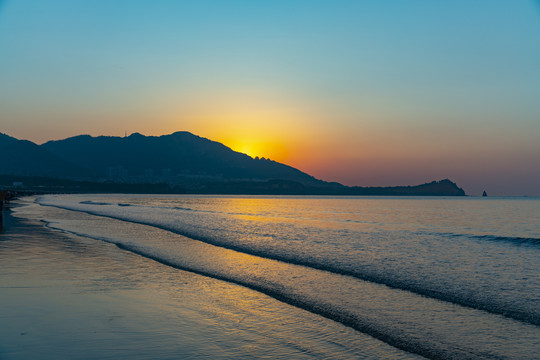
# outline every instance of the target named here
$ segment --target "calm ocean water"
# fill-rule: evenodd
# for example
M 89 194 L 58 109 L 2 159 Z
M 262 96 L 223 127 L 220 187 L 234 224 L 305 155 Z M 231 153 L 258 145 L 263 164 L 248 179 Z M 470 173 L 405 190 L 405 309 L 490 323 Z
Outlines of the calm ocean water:
M 33 215 L 46 221 L 49 227 L 89 238 L 116 244 L 120 250 L 135 253 L 175 268 L 242 285 L 304 310 L 341 323 L 401 350 L 431 358 L 465 359 L 490 358 L 540 359 L 540 198 L 413 198 L 255 197 L 122 195 L 48 195 L 36 198 Z

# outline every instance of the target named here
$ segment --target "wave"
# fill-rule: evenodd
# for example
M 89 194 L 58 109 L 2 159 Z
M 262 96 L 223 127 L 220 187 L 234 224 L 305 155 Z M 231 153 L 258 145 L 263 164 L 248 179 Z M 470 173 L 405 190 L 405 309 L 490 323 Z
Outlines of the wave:
M 258 217 L 263 215 L 256 213 L 239 212 L 229 211 L 217 211 L 205 209 L 195 209 L 186 207 L 176 206 L 167 206 L 147 205 L 143 205 L 124 203 L 112 203 L 89 201 L 80 201 L 79 204 L 86 205 L 106 206 L 110 205 L 125 206 L 129 206 L 143 208 L 165 210 L 174 210 L 197 213 L 216 214 L 238 216 L 251 216 Z M 377 222 L 369 222 L 353 220 L 343 220 L 343 222 L 367 223 L 374 224 Z
M 535 325 L 540 327 L 540 313 L 526 308 L 518 308 L 503 302 L 498 302 L 488 298 L 478 298 L 467 294 L 451 293 L 443 289 L 435 289 L 427 287 L 420 283 L 386 274 L 382 274 L 362 269 L 344 268 L 331 263 L 327 263 L 292 254 L 288 254 L 271 252 L 243 245 L 227 242 L 217 236 L 212 236 L 209 231 L 193 227 L 189 229 L 149 219 L 123 214 L 110 214 L 83 209 L 78 209 L 64 205 L 43 203 L 42 205 L 51 206 L 69 210 L 73 210 L 114 219 L 150 226 L 181 235 L 188 238 L 223 248 L 259 257 L 307 267 L 335 274 L 349 276 L 363 281 L 367 281 L 446 302 L 499 315 Z
M 191 212 L 212 213 L 218 213 L 210 210 L 203 210 L 195 209 L 184 207 L 173 206 L 169 207 L 165 206 L 153 206 L 145 205 L 143 206 L 134 204 L 124 203 L 111 203 L 91 201 L 89 200 L 87 201 L 80 201 L 79 204 L 85 205 L 108 206 L 114 205 L 121 207 L 134 207 L 156 209 L 171 210 L 175 210 Z
M 496 242 L 505 242 L 510 243 L 516 245 L 532 245 L 536 246 L 540 245 L 540 238 L 526 237 L 521 237 L 505 236 L 485 234 L 465 234 L 446 232 L 448 233 L 432 233 L 430 234 L 448 237 L 459 238 L 463 238 L 483 240 L 491 241 Z
M 255 263 L 254 267 L 247 269 L 220 265 L 215 256 L 219 252 L 230 251 L 222 256 L 227 259 L 235 256 L 239 260 L 243 260 L 245 255 L 239 254 L 235 255 L 232 251 L 197 242 L 196 255 L 190 254 L 184 257 L 171 256 L 168 248 L 159 244 L 135 243 L 105 236 L 93 236 L 80 231 L 67 230 L 58 223 L 48 222 L 48 227 L 65 231 L 76 235 L 103 241 L 113 244 L 119 248 L 139 255 L 171 267 L 247 287 L 289 304 L 336 321 L 382 341 L 399 349 L 433 359 L 477 359 L 501 357 L 500 351 L 505 352 L 505 344 L 497 344 L 491 348 L 484 343 L 478 344 L 469 339 L 469 330 L 461 321 L 479 324 L 474 330 L 489 337 L 491 342 L 501 331 L 512 331 L 503 342 L 513 340 L 527 331 L 527 326 L 507 319 L 498 331 L 499 318 L 467 309 L 460 310 L 451 305 L 405 292 L 392 290 L 380 285 L 372 285 L 331 273 L 321 273 L 314 269 L 264 259 L 250 258 L 248 263 Z M 390 317 L 387 312 L 379 313 L 363 310 L 373 304 L 375 309 L 383 302 L 390 303 Z M 438 324 L 447 328 L 440 330 L 432 329 L 432 314 L 444 317 L 449 323 Z M 305 286 L 291 286 L 287 279 L 303 278 Z M 257 271 L 264 266 L 274 271 L 262 271 L 257 277 L 249 271 Z M 360 307 L 357 303 L 351 304 L 349 300 L 364 297 Z M 313 291 L 306 292 L 305 287 L 313 286 Z M 395 312 L 400 306 L 408 311 Z M 331 294 L 332 298 L 325 297 L 325 294 Z M 518 331 L 524 327 L 526 331 Z
M 112 203 L 98 202 L 93 201 L 87 200 L 89 201 L 83 201 L 79 202 L 79 204 L 88 205 L 95 205 L 104 206 L 117 205 Z

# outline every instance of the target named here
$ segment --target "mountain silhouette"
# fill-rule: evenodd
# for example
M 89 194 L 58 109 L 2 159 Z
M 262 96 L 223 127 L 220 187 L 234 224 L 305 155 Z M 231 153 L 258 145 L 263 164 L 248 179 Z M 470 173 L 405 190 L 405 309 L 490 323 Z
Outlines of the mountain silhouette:
M 185 132 L 176 132 L 169 135 L 157 136 L 145 136 L 135 133 L 127 137 L 108 137 L 104 136 L 94 137 L 87 135 L 83 135 L 57 141 L 50 141 L 42 145 L 42 148 L 64 160 L 81 166 L 92 171 L 95 177 L 106 177 L 109 170 L 122 167 L 126 172 L 127 176 L 165 178 L 173 178 L 177 176 L 208 177 L 227 179 L 254 179 L 258 180 L 279 179 L 293 180 L 306 184 L 319 184 L 323 182 L 295 168 L 271 160 L 254 158 L 231 149 L 220 143 Z
M 22 175 L 30 188 L 51 189 L 55 191 L 192 193 L 253 194 L 388 195 L 433 195 L 464 196 L 464 191 L 448 179 L 414 186 L 376 187 L 351 187 L 332 182 L 326 182 L 290 166 L 264 158 L 253 158 L 245 154 L 237 152 L 222 144 L 181 130 L 170 135 L 146 136 L 137 133 L 124 137 L 79 135 L 62 140 L 52 141 L 39 145 L 26 140 L 20 140 L 0 133 L 0 146 L 1 162 L 0 173 L 4 186 Z
M 90 175 L 88 171 L 57 156 L 52 154 L 35 143 L 25 140 L 19 140 L 2 133 L 0 135 L 1 173 L 17 175 L 30 176 L 64 177 L 68 178 L 83 177 Z

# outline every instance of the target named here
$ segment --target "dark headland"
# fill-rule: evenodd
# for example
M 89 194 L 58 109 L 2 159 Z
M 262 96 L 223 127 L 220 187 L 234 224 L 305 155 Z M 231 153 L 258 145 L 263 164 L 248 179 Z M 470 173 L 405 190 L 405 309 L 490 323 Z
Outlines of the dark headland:
M 118 137 L 81 135 L 57 141 L 50 141 L 41 145 L 25 140 L 20 140 L 0 133 L 0 189 L 23 192 L 47 193 L 51 192 L 134 193 L 194 194 L 299 195 L 358 195 L 465 196 L 465 192 L 453 182 L 447 179 L 414 186 L 374 187 L 347 186 L 334 182 L 326 182 L 290 166 L 265 158 L 256 158 L 234 151 L 220 143 L 185 132 L 176 132 L 170 135 L 156 136 L 146 136 L 136 133 L 126 137 Z

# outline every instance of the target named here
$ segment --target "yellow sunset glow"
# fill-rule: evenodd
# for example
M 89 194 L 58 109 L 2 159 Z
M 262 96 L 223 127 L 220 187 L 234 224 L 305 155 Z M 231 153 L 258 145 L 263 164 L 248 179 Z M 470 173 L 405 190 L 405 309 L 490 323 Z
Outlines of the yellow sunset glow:
M 246 154 L 252 157 L 260 156 L 259 155 L 260 152 L 257 152 L 256 147 L 251 144 L 243 143 L 245 144 L 241 144 L 236 151 Z
M 244 137 L 237 138 L 226 138 L 218 140 L 235 151 L 246 154 L 254 158 L 257 157 L 263 157 L 282 162 L 286 160 L 287 156 L 287 151 L 284 145 L 274 141 L 257 140 L 256 138 Z
M 313 137 L 315 116 L 307 106 L 292 105 L 285 99 L 278 98 L 274 96 L 259 96 L 247 93 L 236 93 L 232 92 L 227 94 L 209 95 L 202 101 L 195 101 L 178 112 L 174 112 L 170 120 L 172 128 L 177 127 L 180 120 L 186 128 L 198 128 L 197 132 L 210 139 L 220 142 L 238 152 L 244 153 L 252 157 L 263 157 L 280 162 L 286 162 L 299 144 L 304 142 L 305 138 Z

